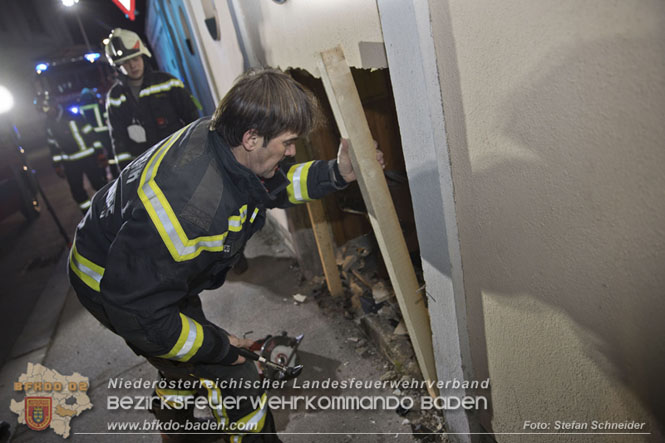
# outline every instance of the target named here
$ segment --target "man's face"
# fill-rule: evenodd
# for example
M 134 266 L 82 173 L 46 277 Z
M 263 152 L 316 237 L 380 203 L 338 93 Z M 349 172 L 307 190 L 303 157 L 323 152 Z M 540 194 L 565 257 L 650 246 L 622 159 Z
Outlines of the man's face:
M 277 170 L 278 164 L 287 156 L 291 157 L 296 155 L 296 149 L 295 145 L 298 135 L 292 132 L 284 132 L 268 142 L 267 146 L 263 147 L 264 138 L 256 135 L 256 148 L 251 152 L 249 168 L 257 175 L 264 178 L 272 178 Z
M 134 80 L 138 80 L 143 77 L 144 69 L 144 62 L 141 54 L 127 60 L 120 65 L 120 69 L 123 74 L 127 75 L 130 79 Z

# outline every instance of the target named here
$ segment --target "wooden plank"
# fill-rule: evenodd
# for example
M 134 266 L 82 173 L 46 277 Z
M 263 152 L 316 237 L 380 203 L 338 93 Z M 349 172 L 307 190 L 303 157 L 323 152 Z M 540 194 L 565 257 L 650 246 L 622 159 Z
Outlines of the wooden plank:
M 307 207 L 311 223 L 326 281 L 329 290 L 332 296 L 340 296 L 344 294 L 340 277 L 336 263 L 335 246 L 331 228 L 326 218 L 324 206 L 320 200 L 315 200 L 307 203 Z
M 346 62 L 341 47 L 320 53 L 319 67 L 323 82 L 342 137 L 349 139 L 351 159 L 362 194 L 368 209 L 368 214 L 387 268 L 424 380 L 435 381 L 436 377 L 429 317 L 408 252 L 382 169 L 376 160 L 374 143 L 351 72 Z M 430 395 L 434 396 L 435 390 L 429 389 Z
M 336 262 L 336 247 L 331 226 L 328 219 L 323 200 L 314 200 L 306 205 L 313 234 L 326 281 L 327 286 L 332 296 L 339 296 L 343 295 L 343 289 L 339 273 Z M 307 138 L 302 143 L 304 154 L 304 158 L 326 158 L 317 147 L 312 144 Z

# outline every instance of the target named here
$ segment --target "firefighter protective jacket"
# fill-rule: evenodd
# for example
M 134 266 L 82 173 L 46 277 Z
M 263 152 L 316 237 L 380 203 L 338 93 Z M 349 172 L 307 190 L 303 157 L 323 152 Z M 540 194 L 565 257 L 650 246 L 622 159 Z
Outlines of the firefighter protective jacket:
M 111 138 L 114 156 L 117 162 L 127 162 L 133 159 L 155 144 L 187 124 L 199 118 L 198 110 L 189 91 L 185 88 L 182 82 L 168 73 L 152 70 L 146 61 L 143 82 L 136 100 L 127 83 L 127 76 L 122 76 L 107 93 L 106 107 L 108 115 L 109 131 Z M 145 130 L 146 142 L 135 142 L 130 136 L 128 129 L 131 125 L 139 125 Z
M 91 208 L 77 229 L 69 264 L 71 278 L 81 280 L 89 289 L 90 297 L 102 304 L 112 329 L 141 354 L 194 363 L 231 363 L 235 357 L 225 362 L 229 348 L 228 336 L 219 328 L 209 322 L 203 324 L 183 314 L 181 307 L 187 305 L 188 296 L 220 286 L 249 238 L 264 225 L 266 208 L 285 207 L 319 198 L 346 185 L 339 173 L 336 161 L 314 161 L 293 165 L 286 175 L 280 170 L 270 180 L 263 182 L 250 170 L 237 162 L 231 150 L 216 132 L 208 131 L 209 119 L 202 119 L 187 126 L 141 155 L 123 170 L 119 178 L 94 195 Z
M 59 106 L 57 113 L 54 117 L 48 116 L 46 121 L 47 141 L 52 157 L 53 166 L 57 166 L 61 164 L 82 159 L 90 156 L 94 154 L 103 152 L 103 145 L 93 137 L 93 127 L 84 120 L 80 115 L 76 114 L 67 113 Z

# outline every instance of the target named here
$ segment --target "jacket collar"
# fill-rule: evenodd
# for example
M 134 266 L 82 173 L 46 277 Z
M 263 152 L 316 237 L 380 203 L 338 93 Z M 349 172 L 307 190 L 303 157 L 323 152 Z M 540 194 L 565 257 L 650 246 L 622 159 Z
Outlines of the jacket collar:
M 249 194 L 251 199 L 260 203 L 266 205 L 275 200 L 278 194 L 287 187 L 290 182 L 282 170 L 278 169 L 273 177 L 266 180 L 262 180 L 248 168 L 238 162 L 227 143 L 221 137 L 216 131 L 209 131 L 208 138 L 208 144 L 220 168 L 234 183 L 241 190 L 246 190 Z

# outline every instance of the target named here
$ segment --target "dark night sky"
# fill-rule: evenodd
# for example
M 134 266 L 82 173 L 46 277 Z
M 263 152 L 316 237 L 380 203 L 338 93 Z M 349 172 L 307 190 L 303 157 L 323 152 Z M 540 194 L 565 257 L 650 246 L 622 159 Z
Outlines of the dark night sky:
M 113 28 L 120 27 L 133 30 L 139 34 L 145 42 L 144 28 L 147 0 L 136 0 L 136 16 L 134 21 L 129 20 L 115 4 L 112 0 L 80 0 L 78 4 L 71 8 L 64 8 L 63 14 L 68 18 L 66 20 L 75 44 L 84 44 L 84 40 L 74 14 L 75 8 L 80 17 L 92 47 L 101 50 L 101 41 L 108 36 Z

